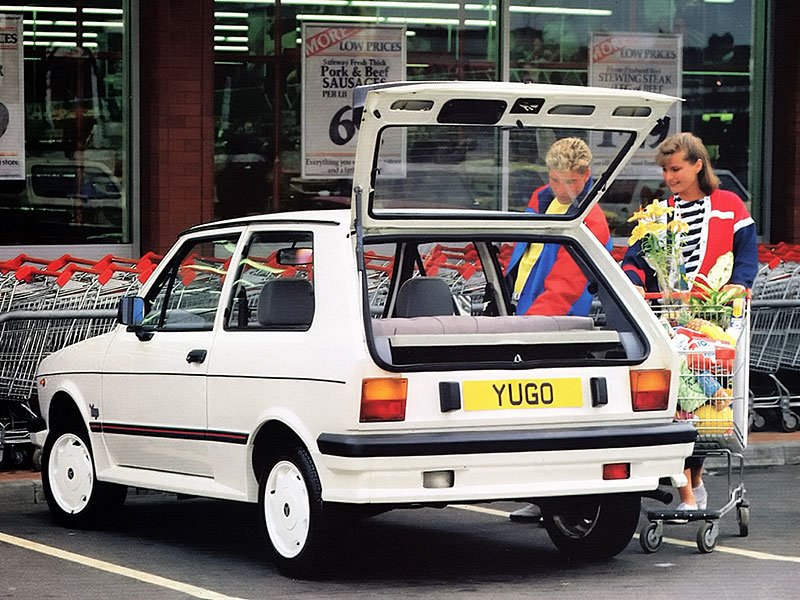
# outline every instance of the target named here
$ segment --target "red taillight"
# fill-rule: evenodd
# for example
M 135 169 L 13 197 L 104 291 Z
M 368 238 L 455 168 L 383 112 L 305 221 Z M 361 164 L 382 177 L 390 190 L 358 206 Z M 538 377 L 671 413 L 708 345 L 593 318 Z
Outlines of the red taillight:
M 612 463 L 603 465 L 603 480 L 615 480 L 630 479 L 630 463 Z
M 360 418 L 360 422 L 403 421 L 405 416 L 407 389 L 407 378 L 375 378 L 373 379 L 363 379 L 362 386 Z
M 670 378 L 671 374 L 669 370 L 632 370 L 630 374 L 632 405 L 634 411 L 649 411 L 664 410 L 668 408 L 669 400 Z

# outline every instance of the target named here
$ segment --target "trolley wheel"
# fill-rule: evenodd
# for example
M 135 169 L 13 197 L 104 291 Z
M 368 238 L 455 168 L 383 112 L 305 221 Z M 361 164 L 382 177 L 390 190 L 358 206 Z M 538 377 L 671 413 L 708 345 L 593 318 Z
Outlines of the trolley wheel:
M 790 410 L 782 412 L 782 417 L 781 424 L 783 431 L 788 432 L 792 432 L 797 431 L 800 427 L 800 417 L 796 414 Z
M 766 419 L 763 414 L 756 410 L 752 410 L 750 413 L 750 423 L 752 431 L 763 431 L 766 427 Z
M 661 547 L 663 540 L 663 536 L 657 523 L 650 522 L 645 524 L 640 528 L 639 535 L 639 543 L 644 552 L 650 554 L 655 553 Z
M 698 530 L 696 541 L 698 549 L 702 553 L 709 553 L 713 551 L 716 545 L 718 530 L 715 522 L 704 522 Z
M 739 533 L 740 537 L 747 537 L 749 533 L 749 528 L 750 516 L 749 507 L 745 506 L 739 506 L 737 509 L 737 519 L 739 526 Z

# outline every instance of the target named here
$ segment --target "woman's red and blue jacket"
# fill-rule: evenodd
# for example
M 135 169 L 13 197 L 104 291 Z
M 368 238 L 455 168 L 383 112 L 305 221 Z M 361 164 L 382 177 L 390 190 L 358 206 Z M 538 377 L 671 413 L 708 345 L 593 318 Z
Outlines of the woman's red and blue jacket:
M 708 220 L 704 227 L 700 242 L 701 261 L 698 273 L 706 276 L 721 255 L 733 251 L 734 262 L 731 276 L 728 283 L 741 285 L 751 289 L 758 271 L 757 235 L 754 222 L 741 199 L 733 192 L 717 189 L 710 196 L 711 207 Z M 658 281 L 654 271 L 647 263 L 642 253 L 641 239 L 628 248 L 622 262 L 623 270 L 634 284 L 644 287 L 646 291 L 655 292 L 659 291 Z M 674 206 L 674 199 L 670 198 L 668 202 L 670 206 Z

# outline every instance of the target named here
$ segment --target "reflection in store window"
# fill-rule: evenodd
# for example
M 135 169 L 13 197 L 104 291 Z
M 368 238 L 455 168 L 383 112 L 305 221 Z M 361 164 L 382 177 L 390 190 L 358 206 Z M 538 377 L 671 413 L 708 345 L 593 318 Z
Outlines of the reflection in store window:
M 125 184 L 124 114 L 123 19 L 122 0 L 97 0 L 88 5 L 80 0 L 41 7 L 20 3 L 17 13 L 23 13 L 26 163 L 26 181 L 0 181 L 0 239 L 4 245 L 75 244 L 113 244 L 130 242 L 129 208 Z
M 324 208 L 348 205 L 350 192 L 350 179 L 313 180 L 300 178 L 301 49 L 298 45 L 302 23 L 404 24 L 407 38 L 407 80 L 500 80 L 499 59 L 505 52 L 498 35 L 499 3 L 431 2 L 410 0 L 394 3 L 368 1 L 337 4 L 298 1 L 281 5 L 280 22 L 274 22 L 274 4 L 236 3 L 236 11 L 230 11 L 231 3 L 219 2 L 215 25 L 217 146 L 216 163 L 217 216 L 235 216 L 279 208 Z M 509 11 L 509 80 L 537 83 L 584 85 L 588 83 L 589 41 L 593 32 L 631 32 L 681 34 L 683 50 L 682 129 L 702 136 L 717 170 L 730 172 L 748 190 L 751 177 L 750 157 L 759 154 L 747 145 L 750 128 L 751 60 L 753 37 L 753 0 L 719 3 L 690 0 L 657 1 L 649 0 L 513 0 L 505 5 Z M 633 206 L 639 199 L 617 194 L 607 210 L 621 222 L 617 236 L 625 235 L 626 226 L 619 208 Z M 630 178 L 651 180 L 652 173 L 624 173 Z M 282 47 L 279 57 L 275 52 L 277 36 Z M 276 158 L 281 171 L 273 172 Z M 273 189 L 281 196 L 273 202 Z M 274 123 L 276 103 L 279 124 Z

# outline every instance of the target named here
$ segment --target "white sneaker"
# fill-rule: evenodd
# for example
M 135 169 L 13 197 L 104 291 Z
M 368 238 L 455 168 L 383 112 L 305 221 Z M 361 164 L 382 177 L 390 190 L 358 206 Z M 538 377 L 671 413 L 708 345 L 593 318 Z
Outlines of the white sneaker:
M 704 484 L 700 484 L 700 486 L 693 488 L 693 492 L 697 503 L 697 507 L 701 510 L 706 510 L 708 497 Z
M 538 507 L 532 504 L 528 504 L 528 505 L 509 514 L 509 518 L 513 521 L 518 522 L 537 522 L 541 521 L 541 512 Z

